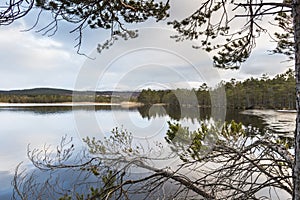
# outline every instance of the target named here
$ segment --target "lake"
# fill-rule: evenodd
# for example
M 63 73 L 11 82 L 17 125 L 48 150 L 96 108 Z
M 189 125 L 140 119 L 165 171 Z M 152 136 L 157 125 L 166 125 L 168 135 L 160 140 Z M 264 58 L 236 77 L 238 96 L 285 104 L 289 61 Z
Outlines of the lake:
M 185 126 L 189 126 L 191 130 L 198 128 L 201 121 L 205 121 L 214 120 L 212 115 L 210 109 L 185 108 L 179 109 L 160 106 L 129 108 L 124 108 L 118 105 L 110 106 L 106 105 L 98 106 L 90 106 L 80 105 L 72 107 L 67 105 L 32 105 L 20 104 L 14 105 L 0 104 L 0 119 L 1 123 L 0 130 L 0 200 L 10 199 L 11 193 L 11 183 L 14 171 L 17 165 L 22 161 L 24 166 L 30 167 L 30 163 L 27 158 L 27 148 L 30 143 L 30 148 L 42 148 L 46 145 L 51 145 L 55 147 L 60 142 L 62 137 L 66 136 L 73 139 L 73 143 L 78 147 L 85 146 L 81 138 L 90 137 L 102 138 L 110 135 L 111 130 L 116 127 L 122 127 L 133 134 L 135 141 L 146 145 L 157 140 L 165 144 L 164 137 L 168 128 L 167 121 L 173 122 L 177 121 Z M 273 110 L 250 110 L 241 112 L 237 110 L 230 111 L 226 110 L 226 120 L 233 119 L 246 125 L 251 125 L 263 129 L 269 129 L 278 133 L 291 136 L 294 129 L 295 113 L 278 112 Z

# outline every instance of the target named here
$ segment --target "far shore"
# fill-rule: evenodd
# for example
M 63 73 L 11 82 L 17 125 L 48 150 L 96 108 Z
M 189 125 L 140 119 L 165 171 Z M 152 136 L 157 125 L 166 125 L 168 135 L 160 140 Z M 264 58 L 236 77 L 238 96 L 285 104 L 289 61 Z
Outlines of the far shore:
M 34 106 L 120 106 L 125 108 L 138 107 L 142 106 L 144 104 L 137 102 L 124 102 L 116 103 L 108 102 L 110 103 L 104 102 L 69 102 L 51 103 L 12 103 L 0 102 L 0 107 L 22 107 L 27 106 L 25 107 Z

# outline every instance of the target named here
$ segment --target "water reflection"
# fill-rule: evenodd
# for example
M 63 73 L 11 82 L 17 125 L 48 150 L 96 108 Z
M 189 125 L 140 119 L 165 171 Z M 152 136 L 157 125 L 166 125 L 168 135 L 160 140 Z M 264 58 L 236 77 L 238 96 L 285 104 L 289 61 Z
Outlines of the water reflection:
M 88 105 L 68 106 L 62 106 L 64 105 L 58 106 L 29 106 L 23 105 L 25 106 L 20 105 L 22 106 L 10 106 L 0 107 L 0 112 L 2 111 L 21 112 L 27 112 L 35 114 L 39 114 L 44 115 L 49 114 L 66 113 L 74 111 L 97 111 L 101 110 L 103 111 L 118 110 L 122 110 L 126 111 L 131 110 L 136 110 L 136 108 L 126 108 L 116 105 Z
M 207 120 L 213 117 L 211 113 L 211 108 L 190 107 L 170 106 L 155 105 L 151 106 L 142 106 L 138 107 L 126 108 L 116 105 L 107 105 L 95 106 L 91 105 L 67 106 L 26 106 L 24 103 L 24 106 L 12 106 L 0 107 L 0 112 L 6 111 L 13 112 L 23 112 L 36 114 L 41 115 L 67 113 L 74 111 L 125 111 L 123 112 L 132 111 L 138 111 L 142 118 L 149 120 L 157 118 L 169 116 L 173 120 L 179 121 L 183 119 L 187 119 L 194 123 L 198 123 L 204 120 Z M 266 123 L 262 116 L 258 114 L 254 114 L 250 112 L 242 112 L 242 110 L 234 109 L 226 109 L 226 116 L 225 120 L 228 121 L 234 120 L 237 122 L 242 122 L 246 126 L 253 126 L 258 128 L 262 130 L 266 127 Z M 278 128 L 274 127 L 274 130 L 279 132 Z M 219 119 L 212 119 L 216 121 Z
M 0 179 L 1 177 L 0 186 L 0 199 L 10 199 L 11 193 L 10 195 L 11 186 L 12 174 L 8 171 L 0 171 Z
M 73 111 L 118 111 L 118 112 L 122 111 L 126 112 L 129 111 L 138 112 L 143 119 L 151 120 L 168 116 L 170 119 L 178 121 L 185 119 L 190 120 L 194 124 L 212 118 L 216 121 L 219 119 L 214 119 L 211 108 L 192 107 L 184 106 L 171 106 L 155 105 L 151 106 L 129 107 L 124 107 L 117 105 L 87 105 L 67 106 L 63 105 L 55 106 L 35 106 L 23 104 L 25 105 L 11 106 L 0 106 L 0 112 L 4 112 L 4 111 L 20 113 L 20 112 L 31 113 L 39 115 L 56 114 L 70 113 Z M 269 111 L 253 110 L 246 111 L 235 109 L 227 109 L 226 114 L 225 121 L 229 121 L 233 120 L 237 122 L 242 122 L 246 126 L 252 126 L 257 128 L 262 131 L 266 128 L 278 133 L 290 133 L 294 127 L 290 122 L 294 123 L 294 114 L 288 113 L 284 113 L 285 115 L 282 120 L 279 116 L 278 118 L 279 113 L 275 111 Z M 221 110 L 220 112 L 225 112 Z
M 80 144 L 82 138 L 86 136 L 91 136 L 99 137 L 99 127 L 94 124 L 90 124 L 90 116 L 95 114 L 99 125 L 103 130 L 103 134 L 109 134 L 114 127 L 123 125 L 128 130 L 137 138 L 141 140 L 143 136 L 158 141 L 163 140 L 167 129 L 166 121 L 179 121 L 185 126 L 190 126 L 192 130 L 198 126 L 203 120 L 208 120 L 212 118 L 211 108 L 186 107 L 154 106 L 147 106 L 135 108 L 124 108 L 120 106 L 110 106 L 108 105 L 96 106 L 33 106 L 19 105 L 18 107 L 12 106 L 0 107 L 0 119 L 1 123 L 0 132 L 1 139 L 0 144 L 0 164 L 1 162 L 0 171 L 0 199 L 6 199 L 10 194 L 10 184 L 13 170 L 19 162 L 26 159 L 26 148 L 29 143 L 34 147 L 40 147 L 46 144 L 59 144 L 61 137 L 67 134 L 71 137 L 78 138 L 77 144 Z M 283 134 L 282 130 L 286 127 L 279 127 L 278 124 L 288 121 L 294 121 L 292 116 L 282 119 L 280 114 L 275 111 L 268 111 L 261 115 L 254 113 L 241 112 L 240 110 L 226 110 L 226 121 L 234 120 L 237 122 L 241 122 L 246 126 L 257 127 L 261 132 L 267 127 L 273 131 L 277 131 Z M 82 121 L 84 128 L 84 133 L 77 134 L 76 124 L 73 114 L 76 113 L 82 117 Z M 264 111 L 256 111 L 260 114 Z M 268 125 L 266 119 L 270 121 Z M 270 123 L 274 125 L 277 126 L 270 126 Z
M 145 106 L 137 108 L 142 117 L 150 120 L 152 118 L 167 116 L 168 115 L 171 119 L 176 120 L 189 119 L 193 122 L 199 122 L 210 119 L 212 116 L 211 112 L 211 108 L 190 107 L 168 106 L 162 106 L 157 105 L 153 106 Z M 229 121 L 233 120 L 237 122 L 242 122 L 246 126 L 253 126 L 258 128 L 262 131 L 265 127 L 265 124 L 263 118 L 252 114 L 246 114 L 248 113 L 242 114 L 241 111 L 243 110 L 233 109 L 226 109 L 226 116 L 225 121 Z M 219 119 L 212 119 L 216 121 Z

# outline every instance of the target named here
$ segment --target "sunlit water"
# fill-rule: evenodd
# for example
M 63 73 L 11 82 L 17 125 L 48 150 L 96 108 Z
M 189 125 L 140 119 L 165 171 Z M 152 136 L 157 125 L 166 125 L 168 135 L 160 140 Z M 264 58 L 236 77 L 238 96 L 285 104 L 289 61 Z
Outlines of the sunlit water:
M 136 109 L 122 109 L 118 107 L 111 109 L 106 107 L 95 109 L 92 107 L 79 107 L 73 110 L 69 107 L 64 106 L 52 108 L 46 107 L 27 107 L 23 105 L 22 107 L 6 107 L 0 104 L 0 134 L 1 138 L 0 143 L 0 200 L 10 199 L 12 187 L 11 183 L 14 171 L 17 165 L 21 162 L 26 166 L 31 166 L 27 158 L 27 148 L 30 143 L 30 148 L 42 148 L 46 145 L 52 145 L 55 147 L 60 142 L 62 137 L 66 136 L 69 138 L 73 138 L 73 142 L 77 147 L 84 146 L 81 138 L 90 137 L 102 138 L 110 135 L 111 130 L 116 127 L 122 127 L 132 133 L 136 141 L 144 145 L 148 145 L 156 141 L 160 141 L 166 145 L 164 138 L 168 128 L 167 121 L 176 121 L 163 111 L 147 117 L 142 117 L 141 113 Z M 275 129 L 279 132 L 289 132 L 294 129 L 295 113 L 281 113 L 274 111 L 249 111 L 243 114 L 251 116 L 245 120 L 246 125 L 250 121 L 260 122 L 259 120 L 250 115 L 255 115 L 260 116 L 267 126 Z M 182 125 L 189 126 L 192 130 L 199 127 L 199 119 L 192 117 L 183 117 L 179 121 Z M 236 116 L 236 120 L 241 118 Z

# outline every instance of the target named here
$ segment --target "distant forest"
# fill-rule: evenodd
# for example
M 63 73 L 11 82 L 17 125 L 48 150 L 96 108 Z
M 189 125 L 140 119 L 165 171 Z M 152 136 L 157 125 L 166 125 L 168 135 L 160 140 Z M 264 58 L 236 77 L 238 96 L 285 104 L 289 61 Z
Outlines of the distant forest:
M 175 106 L 183 105 L 190 106 L 196 105 L 202 107 L 212 107 L 211 98 L 221 86 L 225 86 L 226 98 L 226 106 L 230 108 L 244 109 L 251 108 L 285 109 L 295 109 L 295 79 L 294 72 L 290 69 L 284 73 L 276 75 L 274 78 L 269 78 L 268 75 L 264 74 L 259 78 L 250 78 L 243 81 L 237 81 L 234 79 L 228 82 L 222 82 L 214 89 L 210 88 L 204 83 L 197 89 L 189 90 L 185 89 L 167 90 L 150 90 L 152 89 L 142 90 L 137 100 L 145 105 L 149 105 L 161 103 L 168 105 Z M 223 106 L 225 105 L 217 104 L 214 101 L 213 106 Z
M 104 91 L 100 92 L 88 91 L 74 92 L 70 90 L 47 88 L 39 88 L 22 90 L 0 91 L 0 102 L 9 103 L 47 103 L 78 102 L 104 102 L 109 103 L 113 101 L 114 103 L 125 101 L 137 101 L 142 103 L 145 105 L 159 104 L 160 103 L 169 106 L 197 106 L 205 108 L 208 108 L 212 106 L 211 99 L 217 99 L 213 97 L 221 87 L 225 87 L 226 97 L 226 106 L 230 108 L 244 109 L 251 108 L 289 109 L 295 109 L 295 81 L 294 72 L 290 69 L 284 73 L 276 75 L 274 78 L 269 78 L 268 75 L 264 74 L 259 78 L 250 78 L 243 81 L 237 81 L 234 79 L 228 82 L 223 81 L 215 88 L 209 88 L 205 82 L 197 89 L 189 90 L 185 89 L 167 90 L 155 90 L 147 89 L 140 92 L 122 92 Z M 213 103 L 213 106 L 222 106 L 225 101 L 221 100 Z
M 62 89 L 48 88 L 35 88 L 33 89 L 16 90 L 4 91 L 0 91 L 0 102 L 7 103 L 53 103 L 76 102 L 94 102 L 109 103 L 113 100 L 115 102 L 121 102 L 127 100 L 131 98 L 136 99 L 140 92 L 132 92 L 104 91 L 75 91 Z

